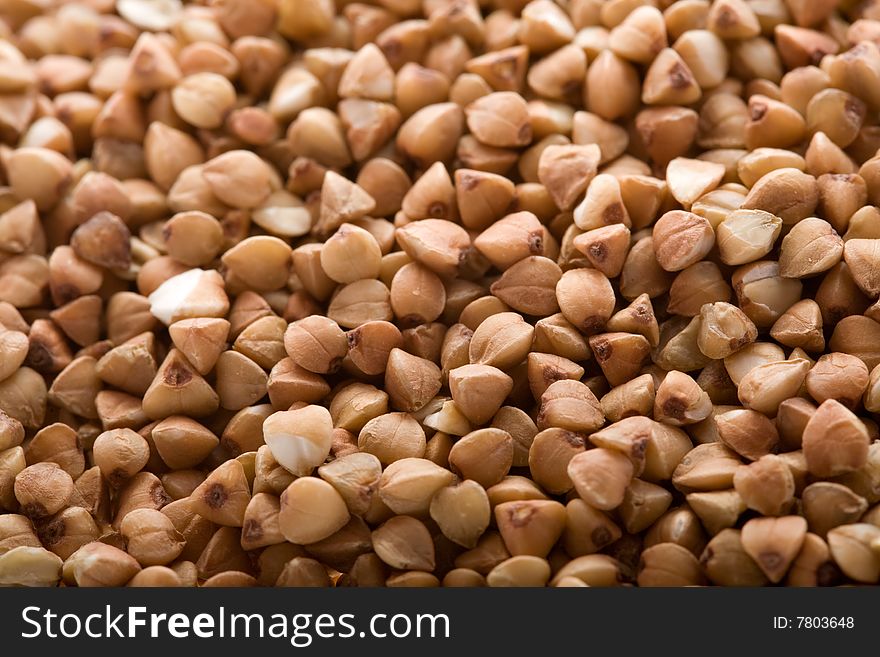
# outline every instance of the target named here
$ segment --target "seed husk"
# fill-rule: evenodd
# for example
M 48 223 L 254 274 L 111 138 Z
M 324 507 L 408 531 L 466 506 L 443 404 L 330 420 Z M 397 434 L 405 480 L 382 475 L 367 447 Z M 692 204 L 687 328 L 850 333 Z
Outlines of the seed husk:
M 330 412 L 325 408 L 315 405 L 309 405 L 298 409 L 274 413 L 263 421 L 262 429 L 265 442 L 277 462 L 297 477 L 310 474 L 313 469 L 323 464 L 330 453 L 331 445 L 331 434 L 333 427 Z
M 35 320 L 28 335 L 28 352 L 24 364 L 42 374 L 58 374 L 72 361 L 72 354 L 66 343 L 63 335 L 50 320 Z
M 600 403 L 603 413 L 608 420 L 615 422 L 630 417 L 650 414 L 653 408 L 655 399 L 655 389 L 653 377 L 649 374 L 645 374 L 612 389 L 600 399 Z
M 803 358 L 785 361 L 772 361 L 753 368 L 745 375 L 739 383 L 739 398 L 741 402 L 751 409 L 770 414 L 775 413 L 781 402 L 795 395 L 803 383 L 810 366 L 809 362 Z
M 464 547 L 471 548 L 476 546 L 480 537 L 488 526 L 491 518 L 489 500 L 483 487 L 473 480 L 465 480 L 460 483 L 444 488 L 437 492 L 431 500 L 430 509 L 431 518 L 438 524 L 444 536 Z
M 336 429 L 359 432 L 369 420 L 388 412 L 388 395 L 374 387 L 366 384 L 353 383 L 339 390 L 334 396 L 330 404 L 330 415 Z
M 804 299 L 794 304 L 782 315 L 776 321 L 771 328 L 770 335 L 780 343 L 793 348 L 799 347 L 811 352 L 822 351 L 825 346 L 825 338 L 822 331 L 823 321 L 821 310 L 816 302 L 811 299 Z
M 496 506 L 494 512 L 496 521 L 505 545 L 513 556 L 528 555 L 545 558 L 562 533 L 566 520 L 565 507 L 558 502 L 546 500 L 527 500 L 506 502 Z
M 563 210 L 572 208 L 577 199 L 587 188 L 592 178 L 596 175 L 601 156 L 599 147 L 595 144 L 583 145 L 550 145 L 542 151 L 538 168 L 538 179 L 545 187 L 556 205 Z
M 619 510 L 625 529 L 631 533 L 637 533 L 649 527 L 666 512 L 672 501 L 672 495 L 661 486 L 637 479 L 633 479 L 626 492 Z
M 681 425 L 692 424 L 708 417 L 711 411 L 711 401 L 705 391 L 687 374 L 673 370 L 669 372 L 657 389 L 654 404 L 654 416 L 659 421 L 674 425 Z
M 245 512 L 251 499 L 248 481 L 241 463 L 234 459 L 226 462 L 214 471 L 189 495 L 193 511 L 210 521 L 223 526 L 242 527 L 244 520 Z
M 672 476 L 672 482 L 676 488 L 685 492 L 720 490 L 726 490 L 732 487 L 735 474 L 742 464 L 736 453 L 721 443 L 708 443 L 694 447 L 681 459 Z
M 408 570 L 421 570 L 430 571 L 434 569 L 435 561 L 435 549 L 428 530 L 422 522 L 410 516 L 397 516 L 390 519 L 373 532 L 372 539 L 375 552 L 383 562 L 394 568 Z
M 676 276 L 669 289 L 669 309 L 679 315 L 691 317 L 698 315 L 703 305 L 715 302 L 726 302 L 730 300 L 732 290 L 727 282 L 722 277 L 718 266 L 711 262 L 703 261 L 688 267 Z
M 803 434 L 803 448 L 810 473 L 820 477 L 830 477 L 857 470 L 867 462 L 869 440 L 868 433 L 861 421 L 843 405 L 834 399 L 829 399 L 822 403 L 806 424 Z
M 821 537 L 808 532 L 805 537 L 803 545 L 800 552 L 792 564 L 785 583 L 790 586 L 826 586 L 834 583 L 840 577 L 840 571 L 833 562 L 827 543 Z
M 40 430 L 29 442 L 25 451 L 25 456 L 30 464 L 42 462 L 53 462 L 57 464 L 74 479 L 78 478 L 85 470 L 85 460 L 82 447 L 75 431 L 65 424 L 55 423 Z
M 278 518 L 280 507 L 280 501 L 276 496 L 265 493 L 257 493 L 250 499 L 244 515 L 242 529 L 242 546 L 248 549 L 255 549 L 283 543 L 285 539 L 281 533 Z
M 757 329 L 752 321 L 737 307 L 724 302 L 719 302 L 712 304 L 706 304 L 701 308 L 700 317 L 700 331 L 698 337 L 698 345 L 704 354 L 714 359 L 720 359 L 725 358 L 741 348 L 757 339 Z
M 751 556 L 771 582 L 780 582 L 802 547 L 807 529 L 806 521 L 798 516 L 786 516 L 779 518 L 754 518 L 743 526 L 741 537 L 743 549 Z
M 419 411 L 441 390 L 441 369 L 429 360 L 412 355 L 401 349 L 395 348 L 390 352 L 385 372 L 385 387 L 394 406 L 402 411 L 411 412 Z
M 843 252 L 843 257 L 847 264 L 855 282 L 864 293 L 872 298 L 880 294 L 880 281 L 876 280 L 875 273 L 877 258 L 875 251 L 878 244 L 877 240 L 861 239 L 851 239 L 846 241 Z
M 426 439 L 424 431 L 417 421 L 410 415 L 405 413 L 387 413 L 371 420 L 363 427 L 358 436 L 358 446 L 361 450 L 374 455 L 384 464 L 389 464 L 400 458 L 414 457 L 419 459 L 425 452 Z
M 835 352 L 821 356 L 808 374 L 805 381 L 807 392 L 820 404 L 827 399 L 835 399 L 849 408 L 855 408 L 868 386 L 869 380 L 869 373 L 863 361 L 854 356 Z
M 767 516 L 783 516 L 790 508 L 794 500 L 795 488 L 794 479 L 790 468 L 781 457 L 774 455 L 765 455 L 751 464 L 737 469 L 733 478 L 734 487 L 747 506 Z
M 155 358 L 155 339 L 153 333 L 146 333 L 135 337 L 108 352 L 96 363 L 95 372 L 103 381 L 133 395 L 143 395 L 149 387 L 157 372 L 157 364 Z
M 486 577 L 486 584 L 491 587 L 540 587 L 545 586 L 551 575 L 550 566 L 546 559 L 530 555 L 518 555 L 505 560 L 490 571 Z
M 233 528 L 221 527 L 213 534 L 196 562 L 197 574 L 199 579 L 207 580 L 216 575 L 230 571 L 249 573 L 253 568 L 249 558 L 240 545 L 239 532 Z
M 596 176 L 590 182 L 583 200 L 574 210 L 574 222 L 579 229 L 587 231 L 611 225 L 623 224 L 626 228 L 632 224 L 624 201 L 619 181 L 609 173 L 603 173 Z
M 348 356 L 357 368 L 368 375 L 376 375 L 381 374 L 385 371 L 389 354 L 395 348 L 400 346 L 402 337 L 399 329 L 389 322 L 378 321 L 376 322 L 369 322 L 347 333 L 347 337 L 349 345 Z
M 705 581 L 699 561 L 690 551 L 673 543 L 659 543 L 648 548 L 642 553 L 637 581 L 640 587 L 653 586 L 688 586 L 699 585 Z
M 603 425 L 604 421 L 598 400 L 589 388 L 582 383 L 568 380 L 563 380 L 552 383 L 541 396 L 540 407 L 537 418 L 537 425 L 539 429 L 556 427 L 575 432 L 590 433 Z
M 120 428 L 102 433 L 95 441 L 93 448 L 93 456 L 95 463 L 109 483 L 115 487 L 120 487 L 129 479 L 140 471 L 147 463 L 150 453 L 150 449 L 146 440 L 140 435 L 128 428 Z
M 624 580 L 623 565 L 613 557 L 603 554 L 593 554 L 575 558 L 559 570 L 551 581 L 551 585 L 557 585 L 568 578 L 575 578 L 580 580 L 588 586 L 606 587 L 619 586 Z
M 653 247 L 659 264 L 665 271 L 680 271 L 702 259 L 711 249 L 715 242 L 715 235 L 707 219 L 694 214 L 681 211 L 673 211 L 664 215 L 658 220 L 653 232 Z
M 779 259 L 780 275 L 793 278 L 801 278 L 818 274 L 831 268 L 841 260 L 844 252 L 844 243 L 832 226 L 827 222 L 817 218 L 808 218 L 797 223 L 782 240 Z
M 614 293 L 606 276 L 596 270 L 584 269 L 566 271 L 559 279 L 554 293 L 560 310 L 567 320 L 584 333 L 595 333 L 602 329 L 613 314 L 614 304 Z
M 321 478 L 331 483 L 344 499 L 351 513 L 355 515 L 362 515 L 369 510 L 372 499 L 378 488 L 382 470 L 381 464 L 377 458 L 371 454 L 360 452 L 356 452 L 340 457 L 320 467 L 317 472 Z
M 562 541 L 566 552 L 574 557 L 595 553 L 613 543 L 622 536 L 621 530 L 607 514 L 592 507 L 580 499 L 572 499 L 566 506 L 567 519 Z
M 491 285 L 490 292 L 514 310 L 527 315 L 540 315 L 553 314 L 560 309 L 557 288 L 563 276 L 560 267 L 550 259 L 542 256 L 529 256 L 517 262 L 505 271 L 501 277 Z
M 292 543 L 303 545 L 316 542 L 328 537 L 340 529 L 348 522 L 350 515 L 344 500 L 341 496 L 329 483 L 315 477 L 302 477 L 292 482 L 281 495 L 279 518 L 279 525 L 284 538 Z
M 682 158 L 675 158 L 667 166 L 666 180 L 670 192 L 675 199 L 685 207 L 689 207 L 700 197 L 716 188 L 724 176 L 724 166 L 720 163 Z M 686 215 L 681 215 L 680 219 L 687 217 L 689 224 L 694 220 Z
M 255 362 L 246 356 L 236 351 L 229 350 L 222 353 L 218 359 L 215 369 L 217 378 L 215 386 L 221 407 L 228 410 L 236 411 L 254 403 L 263 397 L 268 382 L 268 378 L 264 370 Z
M 486 428 L 471 432 L 461 438 L 451 449 L 448 458 L 450 466 L 464 478 L 473 480 L 487 488 L 500 481 L 510 470 L 513 460 L 513 439 L 505 430 L 494 428 Z
M 67 504 L 73 492 L 73 481 L 69 474 L 54 463 L 38 463 L 19 470 L 14 476 L 14 492 L 15 498 L 21 506 L 21 513 L 33 519 L 37 519 L 52 515 L 64 508 Z
M 455 478 L 454 474 L 426 459 L 412 458 L 406 458 L 398 460 L 386 467 L 378 482 L 377 492 L 383 503 L 396 513 L 403 515 L 424 516 L 428 511 L 432 497 L 441 489 L 452 483 Z
M 820 536 L 825 536 L 829 530 L 841 525 L 857 522 L 868 508 L 867 500 L 843 485 L 831 482 L 816 482 L 806 487 L 802 494 L 803 510 L 811 531 Z
M 864 523 L 855 523 L 832 529 L 828 535 L 828 543 L 833 559 L 841 570 L 849 577 L 859 582 L 866 583 L 875 583 L 880 577 L 880 563 L 877 558 L 876 551 L 872 551 L 868 546 L 873 544 L 878 535 L 876 526 Z
M 13 548 L 0 556 L 0 585 L 7 586 L 49 587 L 56 586 L 61 577 L 62 561 L 60 557 L 39 546 L 23 546 Z
M 137 559 L 143 567 L 162 565 L 166 565 L 175 559 L 183 549 L 184 541 L 183 535 L 178 532 L 169 518 L 157 510 L 149 509 L 136 509 L 127 514 L 120 525 L 120 531 L 126 542 L 126 548 L 129 554 Z
M 468 350 L 471 363 L 495 367 L 506 371 L 522 362 L 530 350 L 535 329 L 518 314 L 502 312 L 492 315 L 479 324 L 473 333 Z
M 737 409 L 714 415 L 714 421 L 719 440 L 745 458 L 755 460 L 776 450 L 779 443 L 779 435 L 775 426 L 768 418 L 759 412 L 747 409 Z
M 505 502 L 524 500 L 545 500 L 549 497 L 541 490 L 537 484 L 525 477 L 509 475 L 502 480 L 502 481 L 486 490 L 489 497 L 490 503 L 493 507 Z
M 184 319 L 207 317 L 222 317 L 229 311 L 229 303 L 222 279 L 217 272 L 193 269 L 170 277 L 152 291 L 149 296 L 151 314 L 168 325 Z
M 716 534 L 723 530 L 734 526 L 740 515 L 747 508 L 736 490 L 727 491 L 716 491 L 701 493 L 690 493 L 686 498 L 689 505 L 697 515 L 710 533 Z
M 75 583 L 79 587 L 123 586 L 142 569 L 134 558 L 118 548 L 97 541 L 89 543 L 78 550 L 65 561 L 63 572 L 65 582 Z
M 761 586 L 768 580 L 760 568 L 744 549 L 741 537 L 741 531 L 736 529 L 724 529 L 715 536 L 706 547 L 700 558 L 700 562 L 708 578 L 713 584 L 725 586 Z
M 568 466 L 568 474 L 577 492 L 585 502 L 601 510 L 612 510 L 622 503 L 626 489 L 633 477 L 633 466 L 629 459 L 619 451 L 603 448 L 596 448 L 577 455 L 570 460 Z

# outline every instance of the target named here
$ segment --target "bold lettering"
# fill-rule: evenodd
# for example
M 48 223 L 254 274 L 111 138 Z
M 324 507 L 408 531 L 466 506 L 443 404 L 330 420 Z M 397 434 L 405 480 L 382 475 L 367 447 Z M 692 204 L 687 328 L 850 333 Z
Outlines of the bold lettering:
M 208 614 L 199 614 L 194 617 L 192 624 L 193 630 L 196 635 L 201 638 L 209 638 L 213 637 L 214 623 L 214 618 Z
M 137 635 L 137 626 L 146 626 L 146 620 L 138 618 L 138 614 L 146 614 L 146 607 L 139 606 L 129 608 L 128 613 L 128 635 L 130 639 Z
M 189 636 L 189 630 L 190 624 L 189 619 L 185 614 L 179 613 L 171 615 L 168 620 L 168 630 L 171 635 L 176 638 L 185 638 Z
M 155 638 L 158 637 L 158 626 L 160 621 L 164 621 L 168 616 L 165 614 L 151 614 L 151 637 Z

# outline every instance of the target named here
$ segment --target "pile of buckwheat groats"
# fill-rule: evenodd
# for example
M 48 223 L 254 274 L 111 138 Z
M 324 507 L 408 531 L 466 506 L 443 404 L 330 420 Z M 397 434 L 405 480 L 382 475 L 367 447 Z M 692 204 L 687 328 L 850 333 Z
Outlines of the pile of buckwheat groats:
M 325 0 L 0 0 L 0 584 L 87 586 L 376 586 L 837 585 L 880 581 L 880 80 L 880 2 L 827 0 L 377 0 L 373 3 Z

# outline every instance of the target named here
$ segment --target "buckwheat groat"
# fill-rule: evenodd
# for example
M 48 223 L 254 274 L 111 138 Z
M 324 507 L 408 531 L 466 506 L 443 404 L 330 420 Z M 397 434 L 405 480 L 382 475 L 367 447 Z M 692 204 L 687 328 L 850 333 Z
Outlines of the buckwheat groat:
M 64 586 L 641 586 L 877 584 L 880 577 L 880 179 L 878 14 L 872 3 L 716 0 L 522 0 L 338 3 L 322 0 L 99 1 L 0 3 L 0 584 Z

